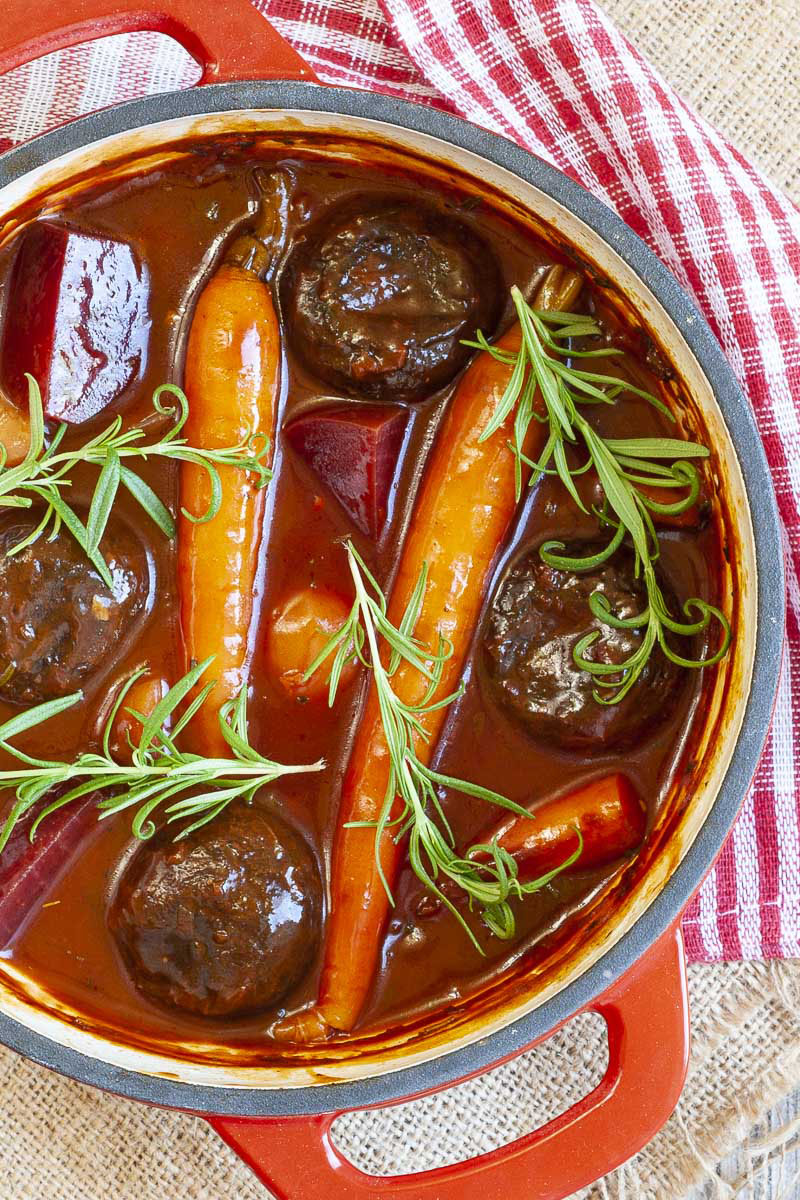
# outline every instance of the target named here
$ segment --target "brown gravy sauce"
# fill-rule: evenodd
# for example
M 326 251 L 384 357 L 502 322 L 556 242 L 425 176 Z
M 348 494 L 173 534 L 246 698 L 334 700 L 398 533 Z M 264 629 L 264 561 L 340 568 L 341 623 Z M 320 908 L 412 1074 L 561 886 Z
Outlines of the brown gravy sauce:
M 219 246 L 253 203 L 252 166 L 281 163 L 295 178 L 295 221 L 311 217 L 338 199 L 382 193 L 406 195 L 411 205 L 421 189 L 480 231 L 498 260 L 506 290 L 515 282 L 528 294 L 545 267 L 565 255 L 493 203 L 400 170 L 315 156 L 253 150 L 235 140 L 224 148 L 199 144 L 187 155 L 139 177 L 99 182 L 71 199 L 62 218 L 74 226 L 128 240 L 150 269 L 152 331 L 146 370 L 121 403 L 126 423 L 138 423 L 151 413 L 151 393 L 161 382 L 182 382 L 182 350 L 194 298 Z M 454 385 L 411 407 L 411 430 L 387 527 L 378 547 L 351 527 L 335 501 L 316 491 L 312 477 L 278 437 L 257 603 L 261 616 L 252 671 L 251 738 L 257 749 L 287 763 L 327 758 L 328 771 L 277 782 L 268 800 L 307 837 L 326 877 L 341 778 L 364 692 L 363 680 L 352 685 L 333 709 L 292 700 L 271 680 L 263 660 L 264 618 L 289 589 L 313 582 L 342 589 L 347 569 L 338 539 L 349 533 L 387 591 L 425 458 Z M 601 924 L 615 895 L 631 886 L 639 868 L 631 864 L 561 878 L 517 907 L 518 934 L 511 944 L 481 934 L 487 955 L 480 957 L 450 914 L 416 915 L 423 889 L 407 866 L 401 877 L 377 975 L 358 1036 L 437 1019 L 504 981 L 544 969 L 576 933 Z M 264 1039 L 274 1013 L 243 1020 L 212 1021 L 158 1008 L 137 993 L 121 963 L 105 921 L 106 906 L 125 857 L 136 849 L 125 813 L 103 826 L 5 957 L 93 1026 L 144 1046 L 197 1041 L 266 1059 L 280 1053 Z M 685 733 L 711 672 L 687 674 L 659 728 L 633 750 L 587 758 L 538 744 L 509 720 L 493 698 L 473 644 L 464 696 L 450 713 L 437 760 L 440 768 L 499 790 L 520 803 L 551 796 L 614 770 L 625 770 L 646 802 L 651 829 L 664 818 L 663 806 L 679 773 L 690 767 Z M 182 672 L 175 594 L 174 548 L 122 494 L 117 508 L 142 536 L 155 567 L 158 588 L 150 614 L 135 640 L 124 644 L 114 664 L 86 688 L 86 703 L 21 743 L 39 753 L 68 758 L 91 742 L 112 683 L 143 662 L 159 663 L 173 679 Z M 494 573 L 496 581 L 519 548 L 555 535 L 564 540 L 596 534 L 596 524 L 577 512 L 560 484 L 547 478 L 527 498 Z M 702 531 L 662 533 L 662 563 L 678 596 L 717 597 L 720 550 L 719 522 L 712 519 Z M 677 434 L 648 403 L 628 397 L 593 416 L 596 429 L 609 436 Z M 280 423 L 332 395 L 287 352 Z M 445 805 L 460 843 L 483 831 L 494 814 L 484 802 L 459 796 Z M 682 408 L 680 381 L 660 378 L 648 367 L 644 340 L 633 330 L 643 354 L 627 356 L 619 370 Z M 178 495 L 175 467 L 153 462 L 138 469 L 174 509 Z M 316 995 L 317 967 L 281 1006 L 289 1012 Z M 0 305 L 5 303 L 13 241 L 0 250 Z M 108 410 L 75 434 L 81 441 L 111 419 Z M 0 704 L 0 719 L 15 710 Z

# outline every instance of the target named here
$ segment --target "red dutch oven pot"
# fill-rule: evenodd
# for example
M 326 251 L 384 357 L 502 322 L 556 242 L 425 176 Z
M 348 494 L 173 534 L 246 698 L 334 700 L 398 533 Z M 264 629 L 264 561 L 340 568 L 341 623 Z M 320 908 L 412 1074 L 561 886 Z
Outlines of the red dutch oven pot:
M 405 1197 L 421 1200 L 506 1200 L 511 1195 L 558 1200 L 613 1169 L 641 1148 L 670 1116 L 679 1096 L 687 1068 L 689 1037 L 686 977 L 679 923 L 681 913 L 714 861 L 751 781 L 769 725 L 783 646 L 783 587 L 781 534 L 768 469 L 749 407 L 708 327 L 667 270 L 613 213 L 561 173 L 510 142 L 436 111 L 377 95 L 318 85 L 312 71 L 246 0 L 133 0 L 5 1 L 0 31 L 0 71 L 4 72 L 49 52 L 109 34 L 148 30 L 172 35 L 203 68 L 199 88 L 150 97 L 96 113 L 11 151 L 0 159 L 0 215 L 28 189 L 43 191 L 61 163 L 105 162 L 121 139 L 145 148 L 175 136 L 176 129 L 224 130 L 228 119 L 254 127 L 285 117 L 287 127 L 343 127 L 400 139 L 517 193 L 602 265 L 652 323 L 697 399 L 720 454 L 719 468 L 736 528 L 739 647 L 721 693 L 710 698 L 719 711 L 708 741 L 709 771 L 675 836 L 676 852 L 594 952 L 541 996 L 479 1023 L 453 1041 L 394 1055 L 364 1071 L 291 1072 L 282 1085 L 280 1069 L 242 1075 L 137 1058 L 82 1030 L 63 1013 L 48 1014 L 0 981 L 0 1041 L 69 1076 L 129 1097 L 204 1115 L 278 1197 L 291 1200 Z M 601 1014 L 608 1029 L 609 1063 L 604 1079 L 591 1094 L 550 1123 L 513 1143 L 463 1163 L 413 1175 L 375 1179 L 345 1161 L 331 1140 L 332 1121 L 343 1112 L 405 1102 L 475 1076 L 522 1053 L 583 1010 Z

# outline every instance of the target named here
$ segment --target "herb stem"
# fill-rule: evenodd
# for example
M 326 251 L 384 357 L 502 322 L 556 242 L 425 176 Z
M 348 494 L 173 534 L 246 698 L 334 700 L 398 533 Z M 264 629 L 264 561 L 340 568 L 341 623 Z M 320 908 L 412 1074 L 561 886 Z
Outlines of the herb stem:
M 372 673 L 390 765 L 386 792 L 377 820 L 348 825 L 374 828 L 376 868 L 390 902 L 395 903 L 381 864 L 381 843 L 391 829 L 397 842 L 407 836 L 409 861 L 416 876 L 457 918 L 478 950 L 484 952 L 471 927 L 439 882 L 446 878 L 464 893 L 471 908 L 477 906 L 487 927 L 500 938 L 512 938 L 516 927 L 511 901 L 541 889 L 580 855 L 582 844 L 579 833 L 577 850 L 559 868 L 538 879 L 521 883 L 515 859 L 495 842 L 473 846 L 460 856 L 440 801 L 438 788 L 479 798 L 527 818 L 529 811 L 502 795 L 480 785 L 432 770 L 422 756 L 429 739 L 424 726 L 425 715 L 452 702 L 462 694 L 462 687 L 447 697 L 436 697 L 444 664 L 453 648 L 445 643 L 436 648 L 422 646 L 412 634 L 423 605 L 427 569 L 424 565 L 407 607 L 397 627 L 388 620 L 386 598 L 349 539 L 345 546 L 356 598 L 348 620 L 330 639 L 306 673 L 310 676 L 327 658 L 333 656 L 329 702 L 333 703 L 343 667 L 350 659 L 362 662 Z M 393 688 L 392 678 L 402 660 L 428 680 L 427 692 L 418 705 L 406 704 Z

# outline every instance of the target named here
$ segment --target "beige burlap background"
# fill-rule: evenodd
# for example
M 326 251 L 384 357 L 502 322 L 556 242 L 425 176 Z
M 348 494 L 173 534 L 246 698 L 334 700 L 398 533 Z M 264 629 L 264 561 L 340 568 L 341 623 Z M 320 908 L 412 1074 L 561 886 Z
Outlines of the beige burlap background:
M 779 1103 L 800 1085 L 800 963 L 692 968 L 693 1052 L 689 1079 L 677 1113 L 651 1144 L 631 1163 L 581 1194 L 582 1200 L 677 1200 L 721 1195 L 787 1200 L 800 1195 L 785 1149 L 795 1133 L 794 1102 Z M 0 1050 L 0 1200 L 260 1200 L 265 1194 L 250 1174 L 199 1120 L 121 1101 L 61 1079 Z M 800 0 L 602 0 L 607 11 L 680 92 L 794 196 L 800 195 L 797 131 L 800 120 Z M 605 1041 L 601 1022 L 589 1017 L 579 1019 L 540 1049 L 478 1081 L 433 1098 L 380 1114 L 355 1114 L 337 1122 L 336 1137 L 349 1157 L 374 1173 L 396 1173 L 444 1163 L 500 1145 L 537 1126 L 589 1090 L 602 1074 Z

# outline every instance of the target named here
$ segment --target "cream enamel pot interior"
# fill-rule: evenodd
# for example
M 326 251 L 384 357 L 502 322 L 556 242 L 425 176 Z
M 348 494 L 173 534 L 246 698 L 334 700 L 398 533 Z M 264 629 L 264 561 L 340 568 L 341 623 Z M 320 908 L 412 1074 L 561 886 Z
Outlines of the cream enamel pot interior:
M 397 154 L 427 161 L 436 170 L 478 180 L 554 231 L 603 272 L 632 303 L 677 368 L 715 448 L 718 485 L 727 502 L 736 553 L 730 565 L 729 592 L 735 596 L 736 642 L 705 703 L 698 769 L 682 787 L 692 787 L 670 833 L 669 852 L 656 856 L 630 893 L 616 905 L 615 917 L 583 945 L 575 945 L 560 970 L 541 987 L 531 978 L 475 1016 L 465 1011 L 452 1024 L 349 1057 L 347 1043 L 256 1068 L 238 1066 L 234 1060 L 192 1045 L 158 1053 L 103 1036 L 6 964 L 0 963 L 0 1041 L 72 1077 L 135 1098 L 205 1113 L 253 1117 L 320 1113 L 392 1101 L 451 1083 L 512 1055 L 587 1006 L 668 934 L 717 855 L 751 780 L 768 728 L 781 659 L 783 635 L 783 584 L 780 528 L 767 465 L 751 412 L 708 326 L 665 267 L 610 210 L 558 171 L 513 144 L 442 113 L 375 95 L 291 81 L 218 84 L 129 103 L 85 118 L 6 154 L 0 161 L 0 240 L 13 235 L 13 213 L 32 197 L 43 197 L 42 212 L 68 194 L 75 180 L 94 169 L 129 161 L 137 172 L 187 137 L 213 137 L 234 131 L 259 137 L 330 138 L 345 148 L 349 140 L 367 138 Z

